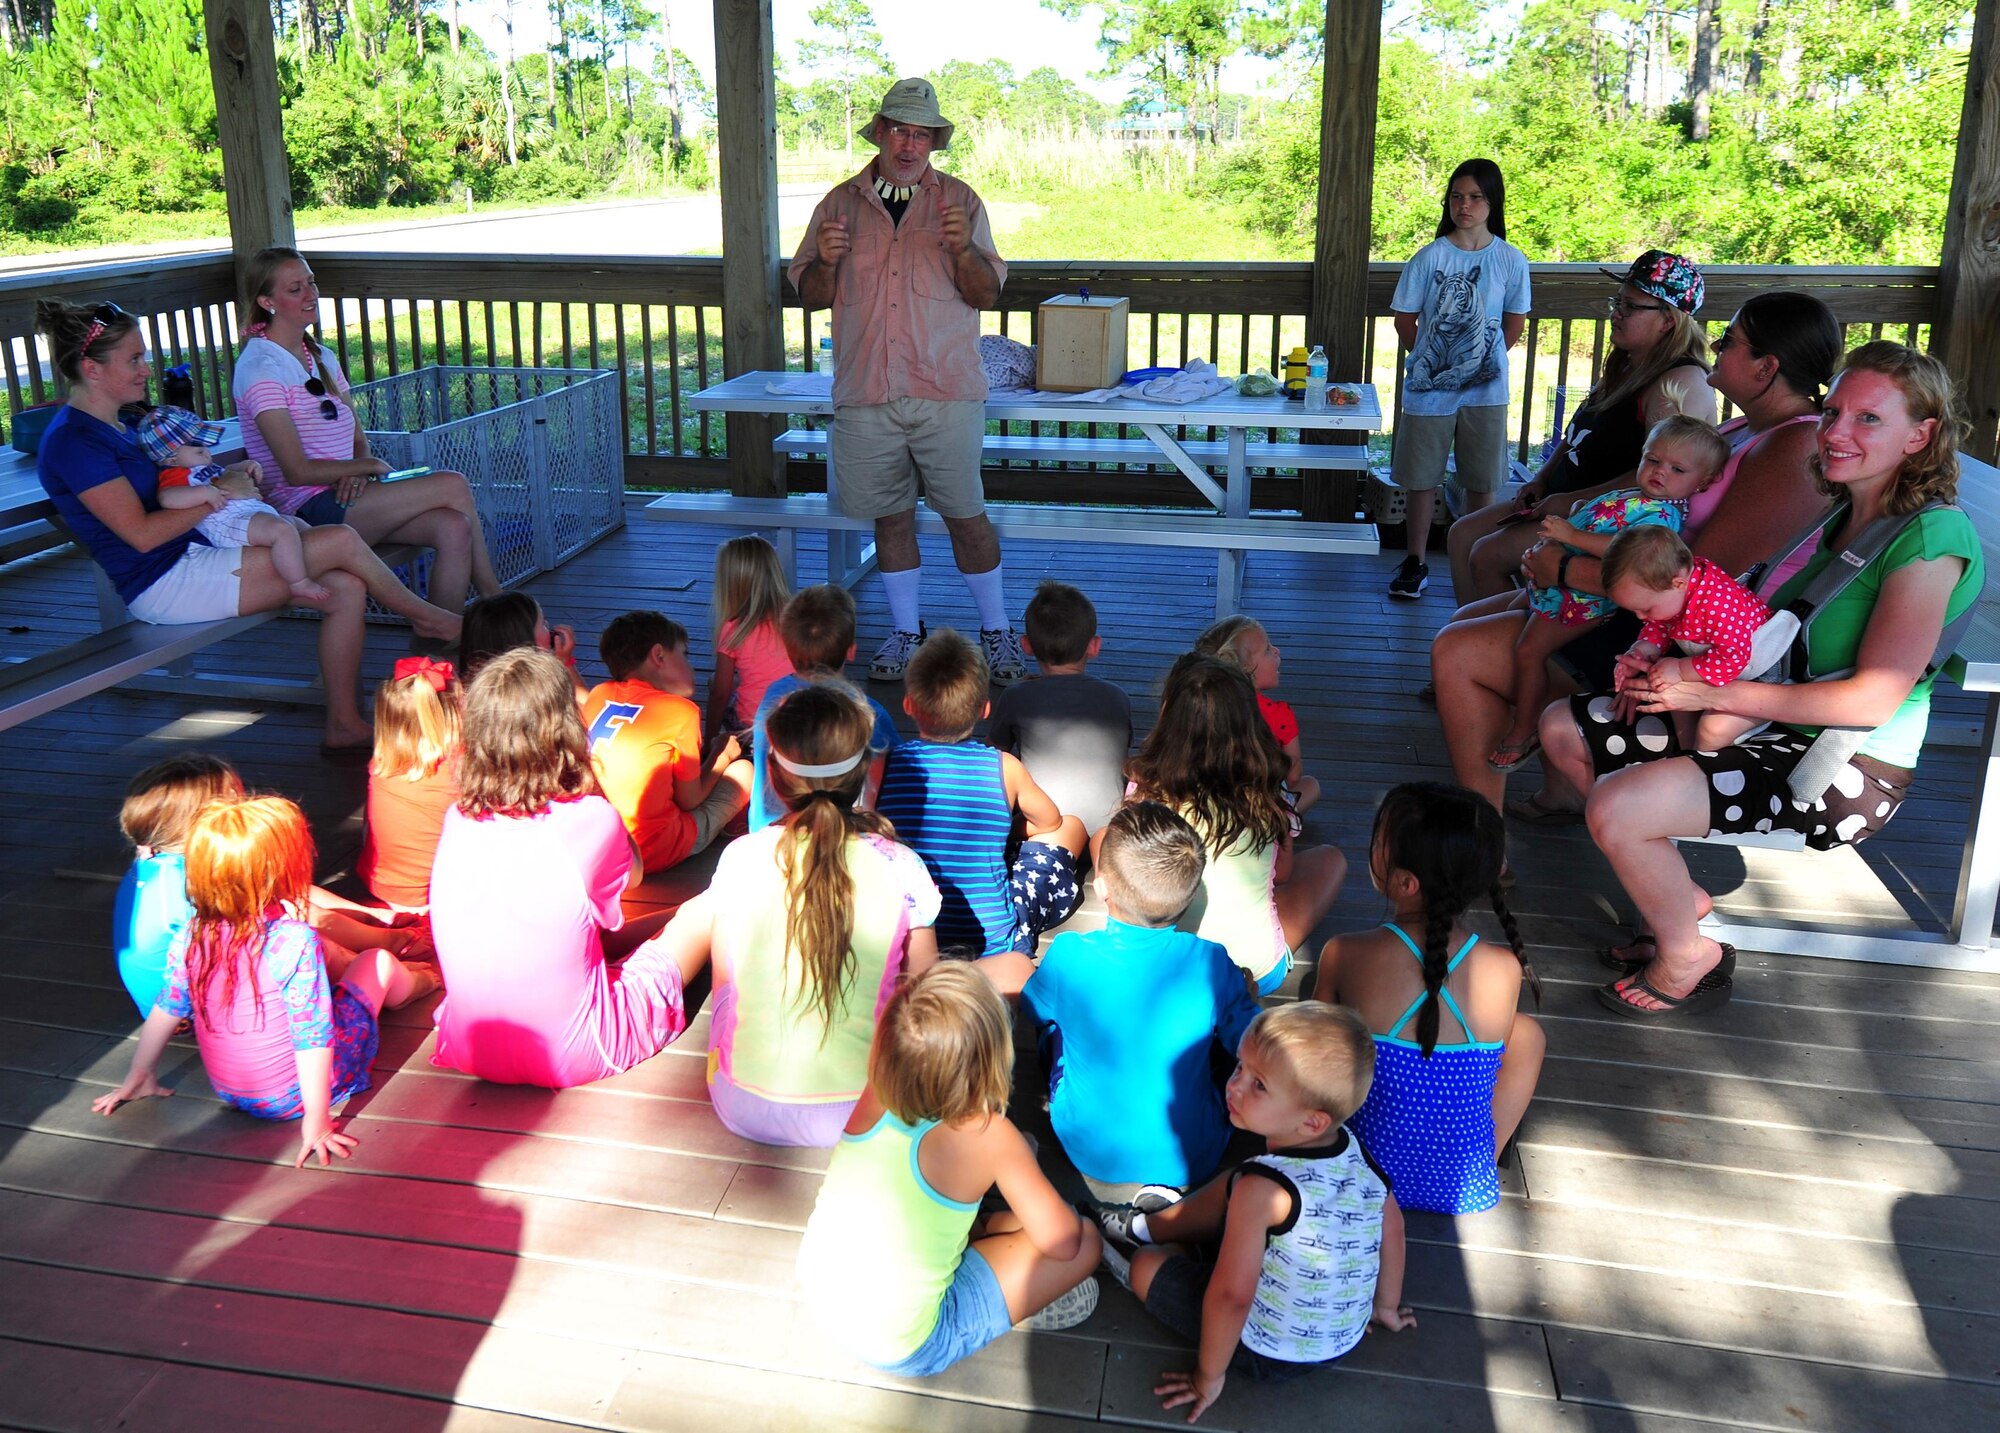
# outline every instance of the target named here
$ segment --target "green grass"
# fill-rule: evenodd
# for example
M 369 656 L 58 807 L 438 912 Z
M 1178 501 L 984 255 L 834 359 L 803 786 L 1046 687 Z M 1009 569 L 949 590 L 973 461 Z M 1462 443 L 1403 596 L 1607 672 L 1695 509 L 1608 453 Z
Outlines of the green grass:
M 1088 259 L 1142 261 L 1255 261 L 1307 259 L 1311 255 L 1251 229 L 1238 206 L 1177 191 L 1165 192 L 1111 188 L 1050 195 L 1045 192 L 990 193 L 982 195 L 1013 222 L 1000 225 L 995 241 L 1008 259 Z

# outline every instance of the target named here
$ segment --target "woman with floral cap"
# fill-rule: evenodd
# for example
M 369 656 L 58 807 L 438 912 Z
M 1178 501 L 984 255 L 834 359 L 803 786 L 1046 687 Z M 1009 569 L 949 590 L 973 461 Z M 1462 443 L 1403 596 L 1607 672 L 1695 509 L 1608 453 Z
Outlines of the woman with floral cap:
M 1492 505 L 1454 523 L 1448 538 L 1456 600 L 1463 604 L 1507 590 L 1525 549 L 1532 543 L 1536 525 L 1516 518 L 1531 511 L 1536 518 L 1564 515 L 1577 499 L 1631 484 L 1645 434 L 1658 422 L 1678 412 L 1713 421 L 1716 405 L 1708 384 L 1709 344 L 1694 316 L 1706 294 L 1700 269 L 1684 257 L 1652 249 L 1635 260 L 1607 305 L 1612 351 L 1585 403 L 1574 412 L 1560 442 L 1534 479 L 1520 489 L 1514 506 Z

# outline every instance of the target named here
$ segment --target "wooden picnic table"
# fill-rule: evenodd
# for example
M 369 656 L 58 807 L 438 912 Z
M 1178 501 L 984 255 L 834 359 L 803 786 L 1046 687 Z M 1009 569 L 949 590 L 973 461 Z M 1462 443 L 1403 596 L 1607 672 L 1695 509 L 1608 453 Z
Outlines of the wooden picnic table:
M 1380 546 L 1373 524 L 1305 522 L 1295 516 L 1252 513 L 1250 471 L 1253 466 L 1366 469 L 1365 449 L 1314 444 L 1250 442 L 1251 431 L 1274 429 L 1364 434 L 1381 426 L 1381 407 L 1373 385 L 1341 385 L 1360 401 L 1313 411 L 1281 397 L 1249 398 L 1228 392 L 1195 402 L 1160 403 L 1124 394 L 1099 403 L 1051 394 L 999 394 L 986 401 L 988 421 L 1137 427 L 1148 442 L 1144 448 L 1127 439 L 1000 434 L 988 438 L 988 455 L 1079 463 L 1153 461 L 1169 463 L 1209 502 L 1209 511 L 1192 513 L 1075 506 L 995 505 L 989 510 L 1003 536 L 1215 548 L 1217 552 L 1217 616 L 1236 611 L 1246 552 L 1259 549 L 1374 554 Z M 670 494 L 647 507 L 649 518 L 824 528 L 828 534 L 829 579 L 852 585 L 874 563 L 869 522 L 846 518 L 837 509 L 838 478 L 825 434 L 792 430 L 775 441 L 776 452 L 819 451 L 828 457 L 828 498 L 813 502 Z M 830 418 L 833 410 L 830 376 L 758 370 L 694 394 L 686 404 L 695 411 Z M 1221 429 L 1221 442 L 1187 442 L 1171 430 L 1187 426 Z M 919 514 L 920 531 L 936 524 L 927 511 Z M 1223 471 L 1220 485 L 1207 472 L 1211 465 Z

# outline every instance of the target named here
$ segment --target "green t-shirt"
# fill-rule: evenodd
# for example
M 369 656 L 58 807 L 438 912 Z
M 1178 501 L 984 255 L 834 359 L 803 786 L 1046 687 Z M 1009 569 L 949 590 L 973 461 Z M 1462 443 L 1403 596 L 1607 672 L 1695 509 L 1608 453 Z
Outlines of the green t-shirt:
M 1814 677 L 1852 667 L 1887 575 L 1913 562 L 1951 557 L 1965 558 L 1965 568 L 1949 599 L 1945 620 L 1948 624 L 1978 600 L 1986 578 L 1980 538 L 1966 514 L 1954 508 L 1922 513 L 1817 616 L 1809 631 L 1808 670 Z M 1891 718 L 1870 735 L 1859 753 L 1898 767 L 1915 768 L 1926 734 L 1934 678 L 1921 678 Z M 1806 565 L 1780 588 L 1770 604 L 1775 612 L 1800 593 L 1837 554 L 1829 533 Z M 1795 726 L 1802 734 L 1817 735 L 1819 727 Z

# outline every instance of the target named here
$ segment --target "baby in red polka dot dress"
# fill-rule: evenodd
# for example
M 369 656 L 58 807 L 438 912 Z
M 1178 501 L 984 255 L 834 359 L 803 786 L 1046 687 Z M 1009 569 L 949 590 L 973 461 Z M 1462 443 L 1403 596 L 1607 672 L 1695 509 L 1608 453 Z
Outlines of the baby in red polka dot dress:
M 1779 653 L 1758 653 L 1764 660 L 1752 661 L 1758 630 L 1773 619 L 1769 607 L 1712 562 L 1692 555 L 1680 537 L 1667 527 L 1631 527 L 1614 539 L 1603 560 L 1602 577 L 1606 593 L 1616 605 L 1643 619 L 1640 637 L 1615 663 L 1614 691 L 1620 692 L 1644 675 L 1656 684 L 1696 680 L 1718 687 L 1770 664 Z M 1731 745 L 1765 724 L 1761 720 L 1713 712 L 1675 712 L 1672 717 L 1683 749 L 1713 751 Z M 1677 645 L 1683 656 L 1666 656 Z

